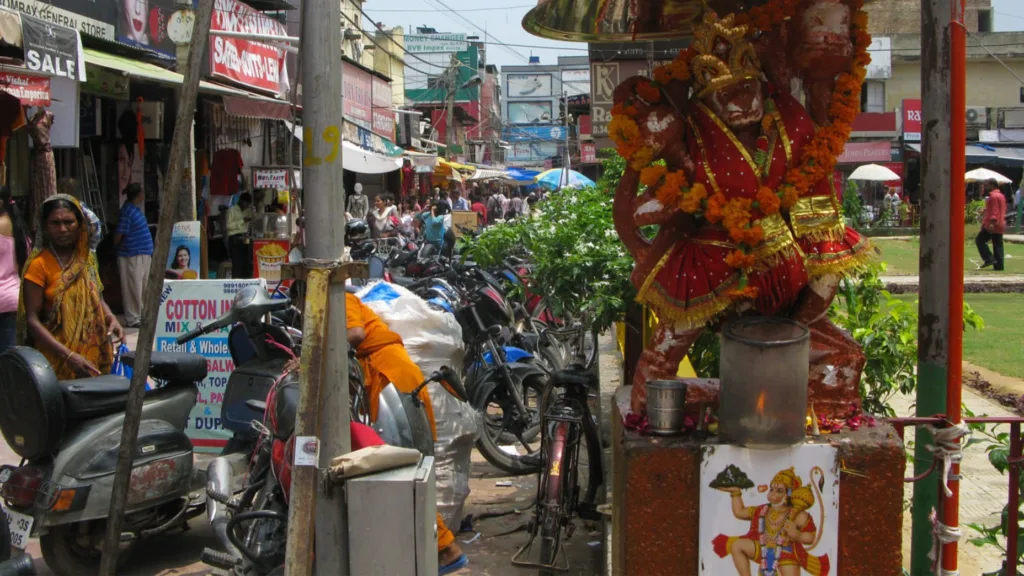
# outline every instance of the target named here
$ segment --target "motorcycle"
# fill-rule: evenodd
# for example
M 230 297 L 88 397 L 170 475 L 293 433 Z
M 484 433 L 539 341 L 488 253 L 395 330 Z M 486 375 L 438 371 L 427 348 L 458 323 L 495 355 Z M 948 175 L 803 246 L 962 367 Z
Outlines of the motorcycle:
M 5 383 L 0 392 L 0 430 L 11 448 L 24 459 L 19 466 L 0 466 L 0 495 L 10 522 L 13 545 L 23 549 L 31 535 L 39 537 L 43 559 L 59 575 L 76 576 L 97 572 L 117 462 L 130 382 L 125 377 L 110 375 L 59 382 L 47 359 L 37 350 L 18 346 L 0 355 L 0 379 Z M 139 540 L 177 528 L 187 529 L 187 521 L 204 510 L 200 495 L 192 495 L 193 447 L 185 432 L 191 410 L 197 401 L 198 385 L 207 375 L 207 361 L 200 355 L 153 351 L 148 374 L 159 384 L 144 397 L 121 545 L 129 550 Z M 128 366 L 134 365 L 134 354 L 121 357 Z M 119 563 L 128 560 L 127 549 L 119 555 Z
M 240 291 L 231 310 L 212 324 L 181 337 L 184 342 L 205 332 L 236 323 L 229 336 L 229 347 L 237 365 L 228 382 L 222 412 L 222 422 L 234 434 L 224 454 L 210 462 L 207 471 L 208 518 L 224 550 L 205 549 L 201 558 L 209 565 L 245 576 L 275 574 L 284 559 L 288 501 L 294 445 L 294 426 L 299 396 L 298 373 L 286 372 L 286 364 L 298 356 L 302 332 L 284 330 L 281 319 L 268 324 L 261 323 L 266 314 L 274 315 L 290 307 L 290 300 L 271 300 L 262 289 L 252 286 Z M 350 349 L 349 357 L 350 420 L 370 425 L 389 444 L 414 448 L 425 454 L 433 454 L 432 432 L 426 414 L 416 395 L 401 394 L 392 383 L 379 394 L 377 420 L 370 423 L 368 403 L 359 363 Z M 242 489 L 234 496 L 233 479 L 239 454 L 248 461 L 248 470 Z M 458 390 L 462 385 L 453 374 L 447 373 L 441 376 Z M 289 322 L 301 324 L 301 319 L 290 318 Z

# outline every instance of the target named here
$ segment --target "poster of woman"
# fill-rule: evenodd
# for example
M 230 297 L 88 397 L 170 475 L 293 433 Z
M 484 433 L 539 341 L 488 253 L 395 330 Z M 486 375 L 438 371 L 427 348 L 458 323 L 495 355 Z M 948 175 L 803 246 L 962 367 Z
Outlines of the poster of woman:
M 706 446 L 701 467 L 700 564 L 702 575 L 775 576 L 827 576 L 837 574 L 839 485 L 837 448 L 824 444 L 806 444 L 779 450 L 753 450 L 732 446 Z
M 168 261 L 165 272 L 165 279 L 182 280 L 191 280 L 200 278 L 201 264 L 201 241 L 200 224 L 197 220 L 190 222 L 180 222 L 175 224 L 171 236 L 171 245 L 168 255 Z

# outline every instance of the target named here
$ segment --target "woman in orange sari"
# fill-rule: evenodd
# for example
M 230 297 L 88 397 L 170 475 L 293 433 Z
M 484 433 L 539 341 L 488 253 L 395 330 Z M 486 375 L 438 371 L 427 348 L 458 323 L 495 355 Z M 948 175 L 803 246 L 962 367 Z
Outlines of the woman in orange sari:
M 25 267 L 19 307 L 17 336 L 18 344 L 36 348 L 46 357 L 60 381 L 109 373 L 113 360 L 112 340 L 119 341 L 124 337 L 122 328 L 102 297 L 103 286 L 99 279 L 96 255 L 89 250 L 89 229 L 79 202 L 72 196 L 59 194 L 47 198 L 40 206 L 40 235 Z

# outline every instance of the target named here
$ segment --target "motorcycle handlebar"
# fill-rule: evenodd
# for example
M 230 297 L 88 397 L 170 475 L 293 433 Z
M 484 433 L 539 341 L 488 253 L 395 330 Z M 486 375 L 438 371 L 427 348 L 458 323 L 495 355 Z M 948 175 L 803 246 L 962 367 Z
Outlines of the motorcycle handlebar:
M 176 343 L 180 345 L 188 342 L 196 338 L 214 331 L 221 327 L 219 321 L 215 321 L 205 326 L 201 326 L 187 333 L 180 336 L 176 339 Z

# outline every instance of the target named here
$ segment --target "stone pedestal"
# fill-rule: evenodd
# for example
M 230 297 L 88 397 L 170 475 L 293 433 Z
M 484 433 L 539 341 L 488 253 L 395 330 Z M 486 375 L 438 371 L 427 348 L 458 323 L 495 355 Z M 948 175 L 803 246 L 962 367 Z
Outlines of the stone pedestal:
M 701 445 L 715 442 L 714 438 L 703 441 L 688 437 L 662 438 L 644 436 L 624 430 L 621 415 L 629 410 L 629 387 L 623 387 L 616 391 L 612 417 L 613 471 L 613 573 L 617 576 L 689 576 L 699 574 L 699 534 Z M 893 428 L 881 423 L 876 427 L 824 436 L 839 448 L 841 468 L 852 472 L 840 472 L 839 549 L 838 566 L 829 571 L 829 576 L 898 576 L 902 574 L 901 539 L 905 461 L 903 444 Z

